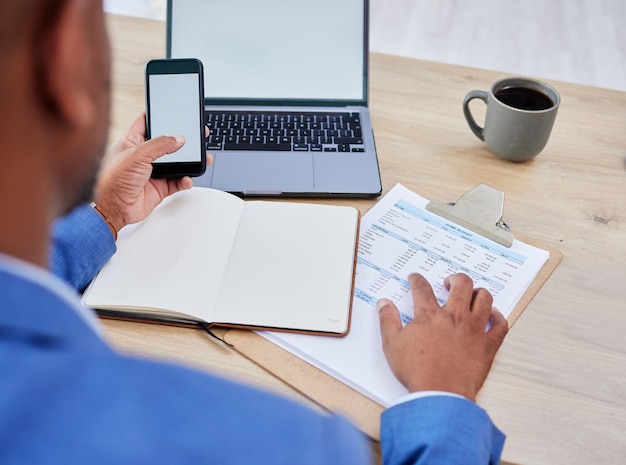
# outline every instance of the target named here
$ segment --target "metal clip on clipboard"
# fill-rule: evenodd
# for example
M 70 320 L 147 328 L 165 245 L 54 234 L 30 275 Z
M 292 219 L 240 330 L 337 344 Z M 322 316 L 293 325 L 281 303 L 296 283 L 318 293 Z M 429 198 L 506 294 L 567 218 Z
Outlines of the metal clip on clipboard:
M 513 240 L 513 235 L 508 227 L 502 220 L 504 205 L 504 192 L 484 184 L 480 184 L 464 194 L 455 203 L 447 204 L 437 200 L 433 200 L 426 206 L 427 210 L 496 242 L 507 247 L 511 247 Z

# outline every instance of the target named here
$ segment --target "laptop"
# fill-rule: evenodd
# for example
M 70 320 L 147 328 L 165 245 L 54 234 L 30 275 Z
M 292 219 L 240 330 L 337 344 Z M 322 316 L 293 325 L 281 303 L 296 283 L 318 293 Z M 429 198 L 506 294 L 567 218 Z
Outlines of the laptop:
M 214 157 L 214 162 L 203 176 L 195 179 L 195 185 L 215 188 L 243 196 L 372 197 L 380 195 L 382 189 L 373 132 L 368 109 L 368 0 L 168 0 L 167 17 L 167 56 L 171 58 L 194 57 L 204 62 L 205 111 L 210 133 L 206 148 Z

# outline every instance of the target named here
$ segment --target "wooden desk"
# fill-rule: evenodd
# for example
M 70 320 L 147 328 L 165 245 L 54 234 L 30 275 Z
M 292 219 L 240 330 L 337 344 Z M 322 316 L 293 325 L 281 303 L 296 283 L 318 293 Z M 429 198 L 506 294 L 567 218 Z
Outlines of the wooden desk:
M 564 260 L 509 333 L 478 401 L 507 435 L 504 459 L 520 463 L 555 464 L 622 463 L 626 454 L 626 236 L 626 93 L 554 82 L 563 99 L 549 145 L 535 160 L 520 165 L 502 161 L 493 156 L 468 128 L 461 111 L 462 98 L 471 89 L 485 89 L 505 74 L 375 54 L 371 56 L 370 103 L 385 193 L 397 182 L 441 200 L 452 201 L 475 185 L 483 182 L 506 192 L 505 220 L 511 227 L 562 251 Z M 312 403 L 251 362 L 197 331 L 163 326 L 104 321 L 109 342 L 125 352 L 180 362 L 278 391 L 305 402 Z M 165 27 L 163 22 L 110 16 L 109 22 L 114 54 L 114 78 L 112 138 L 116 139 L 143 108 L 143 67 L 148 58 L 164 56 Z M 374 204 L 370 200 L 343 201 L 366 211 Z

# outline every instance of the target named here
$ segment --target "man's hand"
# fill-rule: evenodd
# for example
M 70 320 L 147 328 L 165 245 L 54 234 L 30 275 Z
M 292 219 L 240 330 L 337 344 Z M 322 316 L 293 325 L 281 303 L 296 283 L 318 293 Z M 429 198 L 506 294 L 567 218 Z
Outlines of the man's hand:
M 455 393 L 474 401 L 487 376 L 495 356 L 508 330 L 508 323 L 501 313 L 492 307 L 493 298 L 486 289 L 473 289 L 473 282 L 466 274 L 455 274 L 446 278 L 444 283 L 451 293 L 447 302 L 442 308 L 438 303 L 431 287 L 424 277 L 418 274 L 410 274 L 409 279 L 414 304 L 415 316 L 412 322 L 403 327 L 396 306 L 388 299 L 381 299 L 377 305 L 379 311 L 383 349 L 392 370 L 401 383 L 412 392 L 434 390 Z M 492 327 L 486 331 L 489 321 Z
M 145 219 L 164 198 L 178 191 L 191 188 L 193 183 L 190 177 L 175 179 L 159 179 L 151 178 L 152 168 L 151 163 L 163 155 L 175 152 L 181 148 L 185 142 L 183 138 L 162 136 L 146 141 L 145 114 L 141 114 L 135 121 L 129 130 L 105 157 L 97 181 L 95 202 L 102 213 L 110 222 L 117 232 L 125 225 L 135 223 Z M 207 165 L 212 161 L 207 153 Z

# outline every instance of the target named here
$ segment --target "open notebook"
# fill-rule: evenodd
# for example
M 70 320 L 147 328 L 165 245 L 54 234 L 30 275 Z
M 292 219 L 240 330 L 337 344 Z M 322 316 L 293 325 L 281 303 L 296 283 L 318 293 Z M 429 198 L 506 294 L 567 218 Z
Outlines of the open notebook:
M 124 228 L 119 234 L 116 253 L 98 274 L 83 296 L 83 305 L 102 311 L 102 315 L 167 323 L 204 324 L 321 333 L 336 336 L 344 335 L 349 331 L 356 249 L 360 213 L 353 207 L 284 202 L 246 201 L 223 191 L 204 188 L 194 188 L 168 197 L 144 222 Z

